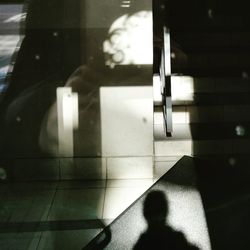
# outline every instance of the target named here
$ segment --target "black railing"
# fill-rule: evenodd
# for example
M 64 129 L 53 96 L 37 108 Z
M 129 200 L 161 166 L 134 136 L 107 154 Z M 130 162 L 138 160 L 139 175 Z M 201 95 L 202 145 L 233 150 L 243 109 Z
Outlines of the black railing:
M 163 28 L 163 42 L 161 54 L 160 69 L 159 67 L 161 86 L 162 101 L 163 107 L 163 111 L 165 130 L 167 136 L 171 136 L 173 131 L 172 118 L 172 108 L 171 87 L 171 59 L 170 38 L 170 33 L 168 28 L 164 27 Z

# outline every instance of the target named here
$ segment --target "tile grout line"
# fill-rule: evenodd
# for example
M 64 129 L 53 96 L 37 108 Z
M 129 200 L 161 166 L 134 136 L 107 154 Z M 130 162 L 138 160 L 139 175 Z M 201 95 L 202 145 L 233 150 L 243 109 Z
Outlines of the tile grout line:
M 36 248 L 36 250 L 38 250 L 42 237 L 42 232 L 40 232 L 40 234 L 38 242 Z
M 48 213 L 46 219 L 48 222 L 49 215 L 51 211 L 53 204 L 55 200 L 56 195 L 58 190 L 59 185 L 57 182 L 55 189 L 54 196 L 53 194 L 52 200 L 50 206 L 48 210 Z M 38 250 L 41 242 L 42 236 L 43 233 L 41 231 L 39 239 L 36 249 L 37 250 Z
M 62 175 L 61 166 L 61 158 L 59 158 L 58 161 L 58 167 L 59 167 L 58 171 L 59 177 L 59 181 L 63 180 L 62 179 Z
M 107 157 L 105 159 L 106 163 L 105 161 L 106 165 L 106 174 L 104 192 L 103 206 L 102 209 L 102 218 L 104 221 L 104 214 L 105 204 L 106 196 L 107 188 L 108 174 L 108 165 L 107 167 L 108 162 Z

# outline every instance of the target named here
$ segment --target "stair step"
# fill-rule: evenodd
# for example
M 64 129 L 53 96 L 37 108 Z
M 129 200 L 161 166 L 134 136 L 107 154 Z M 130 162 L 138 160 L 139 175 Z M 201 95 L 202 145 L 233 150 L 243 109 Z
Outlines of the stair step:
M 219 104 L 246 104 L 250 102 L 250 85 L 248 81 L 242 77 L 240 78 L 214 78 L 204 77 L 202 78 L 186 76 L 171 76 L 171 84 L 172 100 L 174 105 L 189 104 L 195 104 L 199 105 L 212 104 L 212 105 Z M 154 75 L 153 82 L 154 80 L 154 105 L 162 105 L 161 86 L 159 76 Z
M 185 32 L 186 31 L 178 32 L 173 30 L 172 32 L 171 30 L 171 36 L 174 41 L 178 44 L 179 44 L 183 45 L 180 47 L 186 47 L 193 46 L 194 48 L 198 46 L 209 47 L 216 47 L 221 46 L 222 50 L 224 48 L 223 47 L 227 49 L 229 46 L 232 47 L 236 46 L 240 48 L 243 47 L 249 47 L 250 43 L 250 35 L 249 31 L 237 31 L 231 30 L 227 32 L 211 32 L 204 30 L 197 32 L 189 32 L 191 31 Z
M 172 137 L 168 137 L 167 140 L 184 140 L 188 139 L 199 140 L 205 140 L 236 139 L 250 139 L 250 123 L 241 123 L 241 126 L 237 123 L 192 123 L 190 124 L 173 124 L 173 130 Z M 154 125 L 154 136 L 155 140 L 165 140 L 166 137 L 163 124 Z
M 195 77 L 225 77 L 225 76 L 234 78 L 239 77 L 246 71 L 249 76 L 250 69 L 250 65 L 246 64 L 238 65 L 234 67 L 235 66 L 229 65 L 228 67 L 224 67 L 220 66 L 221 67 L 215 67 L 213 66 L 213 62 L 211 61 L 205 66 L 204 67 L 199 65 L 205 63 L 202 61 L 199 62 L 195 62 L 196 65 L 190 65 L 185 67 L 182 65 L 175 64 L 173 68 L 173 63 L 172 66 L 172 74 L 189 75 Z M 218 60 L 218 58 L 214 58 L 213 60 Z
M 165 140 L 154 141 L 155 156 L 169 156 L 186 155 L 201 156 L 218 155 L 216 156 L 223 155 L 240 155 L 242 156 L 250 154 L 250 139 L 218 139 L 214 140 L 210 139 L 204 140 L 194 140 L 188 139 L 184 140 L 170 140 L 169 141 L 167 137 Z
M 185 105 L 187 106 L 173 106 L 173 124 L 180 123 L 208 123 L 223 122 L 221 123 L 234 122 L 240 124 L 244 122 L 250 122 L 250 105 L 224 105 L 202 106 L 191 106 Z M 158 106 L 159 107 L 154 107 L 154 124 L 163 124 L 163 120 L 162 107 Z
M 186 94 L 181 96 L 181 95 L 173 93 L 172 98 L 172 104 L 175 105 L 228 105 L 226 104 L 234 105 L 245 105 L 250 104 L 250 93 L 236 93 L 238 94 L 233 93 L 229 93 L 223 94 L 225 93 L 197 94 L 190 94 L 186 93 Z M 162 105 L 162 102 L 156 100 L 155 105 L 157 106 Z

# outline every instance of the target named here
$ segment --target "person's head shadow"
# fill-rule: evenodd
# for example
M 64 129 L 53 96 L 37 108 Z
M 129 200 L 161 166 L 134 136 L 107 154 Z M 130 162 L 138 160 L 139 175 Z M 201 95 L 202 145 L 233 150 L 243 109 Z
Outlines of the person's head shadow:
M 168 215 L 169 208 L 168 207 L 168 203 L 167 199 L 165 195 L 162 191 L 153 191 L 149 193 L 145 199 L 144 204 L 143 210 L 143 214 L 148 224 L 148 228 L 153 227 L 157 226 L 157 227 L 161 226 L 165 226 L 166 219 Z
M 155 190 L 148 193 L 144 201 L 143 208 L 143 214 L 148 226 L 146 231 L 141 234 L 137 242 L 134 247 L 134 250 L 147 249 L 159 249 L 184 250 L 189 249 L 198 250 L 199 248 L 189 243 L 182 232 L 175 231 L 166 223 L 169 213 L 169 209 L 168 200 L 164 192 L 159 190 Z

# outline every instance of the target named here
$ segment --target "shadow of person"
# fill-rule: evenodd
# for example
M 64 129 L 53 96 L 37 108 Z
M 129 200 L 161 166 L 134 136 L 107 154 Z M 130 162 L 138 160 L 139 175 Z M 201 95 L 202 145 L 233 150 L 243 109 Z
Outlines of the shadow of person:
M 162 250 L 160 249 L 179 250 L 198 250 L 199 248 L 189 243 L 186 239 L 183 233 L 175 231 L 170 227 L 165 222 L 168 215 L 168 202 L 165 195 L 162 191 L 151 191 L 147 196 L 144 203 L 143 213 L 148 225 L 147 229 L 140 237 L 133 249 L 135 250 L 146 249 L 155 249 Z

